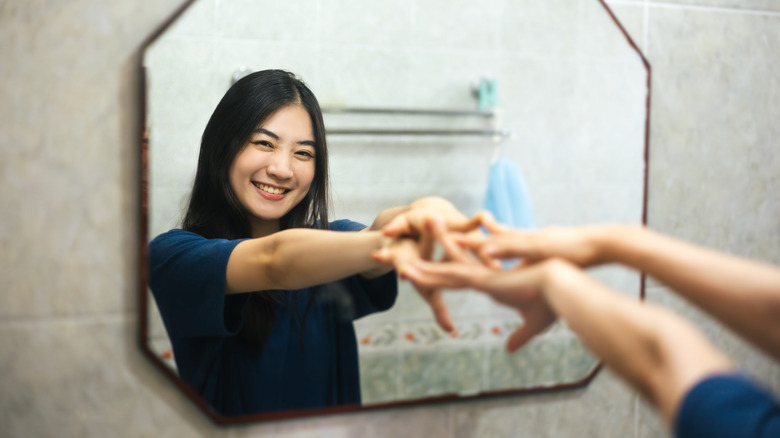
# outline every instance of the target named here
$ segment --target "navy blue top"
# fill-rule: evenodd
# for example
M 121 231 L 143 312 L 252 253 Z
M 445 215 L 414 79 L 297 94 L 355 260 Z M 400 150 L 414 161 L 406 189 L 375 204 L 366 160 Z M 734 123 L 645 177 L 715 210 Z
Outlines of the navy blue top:
M 260 354 L 251 353 L 237 336 L 242 326 L 242 311 L 249 294 L 225 294 L 226 267 L 230 253 L 241 240 L 207 239 L 197 234 L 181 230 L 172 230 L 156 237 L 149 245 L 150 263 L 150 286 L 170 339 L 180 377 L 199 393 L 210 406 L 223 415 L 237 415 L 278 410 L 295 410 L 346 404 L 359 404 L 361 400 L 356 336 L 352 322 L 357 318 L 391 308 L 397 295 L 397 279 L 394 271 L 371 281 L 357 275 L 326 285 L 294 291 L 273 292 L 283 301 L 277 306 L 272 331 Z M 359 231 L 364 225 L 341 219 L 330 224 L 330 229 L 337 231 Z M 300 324 L 309 296 L 315 291 L 315 297 L 306 315 L 304 329 Z
M 681 438 L 706 437 L 711 438 L 727 437 L 754 438 L 780 438 L 780 402 L 767 391 L 743 376 L 736 374 L 710 376 L 696 384 L 686 395 L 683 400 L 675 422 L 676 437 Z

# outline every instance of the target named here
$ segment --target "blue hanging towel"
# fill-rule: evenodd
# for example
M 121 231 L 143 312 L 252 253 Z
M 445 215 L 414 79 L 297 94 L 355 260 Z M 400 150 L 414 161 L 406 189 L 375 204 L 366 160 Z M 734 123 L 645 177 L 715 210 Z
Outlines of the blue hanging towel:
M 535 229 L 531 202 L 525 182 L 519 169 L 511 161 L 499 157 L 491 167 L 487 192 L 484 208 L 492 213 L 495 218 L 499 223 L 513 228 L 530 229 Z

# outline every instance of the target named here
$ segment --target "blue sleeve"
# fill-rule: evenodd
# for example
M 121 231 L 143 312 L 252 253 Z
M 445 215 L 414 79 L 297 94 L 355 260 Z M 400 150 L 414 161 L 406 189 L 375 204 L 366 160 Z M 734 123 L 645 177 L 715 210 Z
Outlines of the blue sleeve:
M 732 374 L 730 375 L 718 375 L 707 378 L 696 384 L 684 397 L 676 417 L 674 426 L 677 438 L 704 437 L 712 438 L 727 437 L 766 438 L 773 437 L 780 437 L 780 402 L 767 391 L 741 375 Z
M 351 305 L 351 319 L 358 319 L 364 316 L 391 308 L 397 297 L 398 292 L 397 277 L 394 270 L 375 279 L 367 279 L 357 275 L 348 278 L 340 282 L 349 295 L 349 301 Z M 339 220 L 329 223 L 329 229 L 335 231 L 359 231 L 367 227 L 362 224 L 347 220 Z
M 212 335 L 221 336 L 233 334 L 240 328 L 240 313 L 247 296 L 243 293 L 239 296 L 227 296 L 225 292 L 226 270 L 229 257 L 232 251 L 241 240 L 207 239 L 197 234 L 181 230 L 173 230 L 156 237 L 149 245 L 149 284 L 167 330 L 171 336 L 183 337 Z

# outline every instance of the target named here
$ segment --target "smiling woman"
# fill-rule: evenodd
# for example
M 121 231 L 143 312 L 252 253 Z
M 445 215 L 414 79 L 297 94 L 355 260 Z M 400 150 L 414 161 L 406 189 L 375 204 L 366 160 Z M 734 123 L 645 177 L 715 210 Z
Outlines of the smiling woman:
M 387 223 L 425 215 L 442 217 L 455 227 L 464 227 L 469 221 L 443 200 L 417 202 L 405 208 L 392 208 L 381 213 L 367 232 L 341 233 L 366 229 L 361 224 L 345 220 L 328 223 L 327 202 L 327 152 L 322 118 L 317 100 L 305 84 L 286 71 L 268 70 L 252 74 L 235 83 L 218 105 L 204 131 L 193 190 L 182 228 L 165 232 L 150 242 L 150 286 L 167 330 L 180 376 L 214 409 L 225 416 L 282 410 L 318 408 L 343 404 L 359 404 L 361 400 L 354 319 L 390 308 L 397 296 L 397 280 L 391 267 L 378 264 L 371 256 L 387 240 L 377 230 Z M 408 248 L 411 241 L 406 237 L 403 246 Z

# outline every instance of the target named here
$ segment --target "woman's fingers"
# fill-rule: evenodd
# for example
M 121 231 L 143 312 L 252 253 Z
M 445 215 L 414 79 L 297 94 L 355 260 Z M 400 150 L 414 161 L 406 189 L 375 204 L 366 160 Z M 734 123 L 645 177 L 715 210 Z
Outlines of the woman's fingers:
M 419 243 L 411 239 L 406 238 L 402 239 L 389 239 L 379 250 L 375 251 L 370 255 L 375 262 L 392 265 L 394 269 L 400 273 L 409 266 L 418 260 L 422 259 L 425 255 L 426 249 L 421 247 Z
M 443 297 L 441 289 L 436 288 L 427 290 L 418 291 L 421 295 L 429 304 L 433 312 L 435 319 L 440 327 L 447 332 L 452 332 L 455 328 Z
M 452 233 L 449 232 L 445 224 L 438 220 L 429 220 L 428 226 L 433 238 L 438 241 L 444 251 L 445 259 L 466 263 L 474 263 L 475 259 L 456 242 Z
M 398 237 L 412 234 L 412 228 L 408 217 L 408 213 L 402 213 L 394 218 L 386 225 L 382 229 L 383 235 L 390 237 Z
M 534 257 L 539 255 L 535 240 L 535 236 L 534 232 L 522 231 L 517 230 L 498 235 L 495 235 L 481 246 L 478 251 L 480 257 L 497 258 L 504 259 L 511 258 Z
M 484 211 L 477 214 L 476 217 L 480 219 L 480 224 L 489 232 L 492 234 L 500 234 L 506 232 L 511 231 L 511 229 L 497 222 L 491 213 L 487 211 Z
M 482 290 L 495 299 L 518 310 L 524 316 L 524 324 L 509 337 L 506 348 L 511 352 L 517 350 L 533 338 L 547 329 L 557 318 L 546 303 L 540 290 L 542 278 L 539 267 L 532 267 L 526 272 L 496 272 L 478 264 L 451 262 L 427 262 L 419 261 L 409 266 L 404 277 L 413 283 L 418 291 L 437 290 L 428 300 L 442 328 L 451 327 L 439 288 L 455 289 L 474 288 Z
M 418 243 L 418 247 L 420 256 L 423 260 L 432 260 L 433 258 L 435 246 L 435 238 L 428 233 L 425 233 L 420 236 Z
M 524 318 L 524 323 L 507 338 L 506 348 L 508 352 L 512 353 L 518 350 L 524 346 L 535 337 L 548 329 L 553 324 L 556 319 L 554 314 L 546 308 L 527 309 L 523 314 Z
M 454 217 L 449 220 L 445 220 L 446 225 L 448 230 L 453 231 L 457 231 L 465 233 L 478 229 L 481 224 L 481 219 L 477 216 L 470 218 L 460 215 L 462 217 Z
M 398 274 L 404 279 L 410 281 L 420 295 L 429 305 L 439 326 L 445 331 L 450 332 L 454 330 L 454 325 L 452 321 L 442 293 L 441 287 L 447 287 L 440 284 L 443 277 L 437 274 L 431 275 L 424 275 L 418 266 L 428 264 L 439 265 L 439 263 L 426 262 L 421 260 L 413 264 L 407 266 Z
M 501 266 L 498 260 L 502 259 L 523 258 L 530 256 L 535 252 L 532 249 L 534 245 L 532 232 L 515 230 L 503 232 L 502 234 L 482 235 L 475 233 L 465 234 L 455 237 L 456 242 L 461 246 L 471 251 L 487 266 L 498 268 Z
M 479 227 L 481 222 L 478 217 L 468 218 L 453 208 L 445 207 L 440 208 L 426 207 L 417 207 L 400 214 L 394 218 L 386 225 L 382 229 L 383 234 L 388 237 L 417 236 L 422 235 L 426 233 L 426 223 L 431 220 L 438 220 L 444 223 L 448 230 L 465 232 L 474 230 Z
M 454 289 L 460 289 L 468 287 L 468 282 L 469 274 L 465 271 L 468 271 L 469 265 L 464 266 L 463 264 L 450 262 L 431 262 L 419 261 L 408 266 L 400 276 L 409 281 L 419 289 L 443 288 Z
M 506 348 L 509 353 L 514 353 L 528 343 L 535 335 L 535 333 L 533 333 L 524 325 L 522 325 L 512 333 L 508 338 L 506 344 Z

